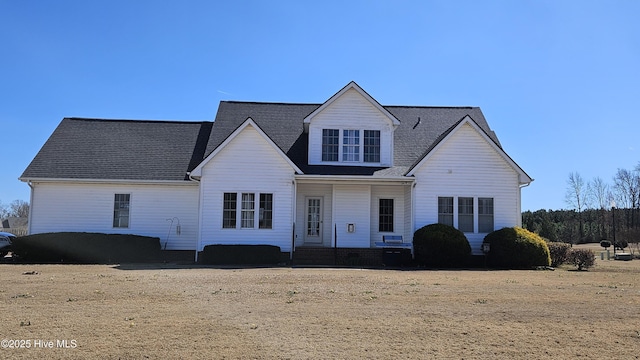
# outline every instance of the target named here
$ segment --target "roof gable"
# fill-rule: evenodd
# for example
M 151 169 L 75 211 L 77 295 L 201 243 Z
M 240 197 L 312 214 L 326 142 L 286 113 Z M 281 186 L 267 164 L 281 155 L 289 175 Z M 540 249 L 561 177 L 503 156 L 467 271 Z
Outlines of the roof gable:
M 218 146 L 197 166 L 190 172 L 190 176 L 194 177 L 198 177 L 202 176 L 202 168 L 226 147 L 240 134 L 248 127 L 254 128 L 263 139 L 292 167 L 297 174 L 301 174 L 303 173 L 300 169 L 283 151 L 258 125 L 250 116 Z
M 499 144 L 483 129 L 477 124 L 475 120 L 468 115 L 467 115 L 448 129 L 426 150 L 424 154 L 409 170 L 406 174 L 408 176 L 413 176 L 418 169 L 433 156 L 438 149 L 439 149 L 461 129 L 466 125 L 468 125 L 478 133 L 493 149 L 497 153 L 518 173 L 521 184 L 529 184 L 534 180 L 509 157 Z
M 314 117 L 329 107 L 351 90 L 356 92 L 369 103 L 377 109 L 388 120 L 390 124 L 396 127 L 400 125 L 400 121 L 392 114 L 367 93 L 357 84 L 353 81 L 352 81 L 344 87 L 311 113 L 303 119 L 305 131 L 308 131 L 309 125 Z

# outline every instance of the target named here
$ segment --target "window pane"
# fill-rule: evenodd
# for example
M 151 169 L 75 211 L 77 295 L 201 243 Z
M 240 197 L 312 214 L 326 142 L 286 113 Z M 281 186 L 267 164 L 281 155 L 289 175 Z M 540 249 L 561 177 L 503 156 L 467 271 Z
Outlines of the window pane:
M 473 198 L 464 197 L 460 197 L 458 200 L 458 229 L 463 232 L 474 232 L 474 226 L 473 203 Z
M 273 195 L 271 194 L 260 194 L 259 221 L 259 228 L 264 229 L 272 229 Z
M 380 130 L 364 130 L 364 162 L 380 162 Z
M 129 216 L 130 198 L 130 194 L 115 194 L 114 199 L 114 207 L 113 228 L 129 228 Z
M 438 197 L 438 223 L 446 225 L 453 226 L 453 197 Z
M 322 161 L 338 161 L 339 134 L 339 129 L 323 129 L 322 146 Z
M 223 228 L 236 228 L 236 220 L 237 198 L 237 193 L 224 193 L 223 216 Z
M 360 161 L 360 145 L 359 130 L 343 130 L 343 161 L 352 162 L 356 162 Z
M 394 210 L 394 199 L 379 199 L 379 232 L 393 232 L 394 230 L 393 224 Z
M 254 228 L 255 200 L 255 194 L 251 193 L 242 193 L 241 224 L 241 228 Z
M 493 198 L 478 198 L 478 217 L 479 227 L 478 231 L 481 233 L 491 233 L 494 229 L 494 213 Z

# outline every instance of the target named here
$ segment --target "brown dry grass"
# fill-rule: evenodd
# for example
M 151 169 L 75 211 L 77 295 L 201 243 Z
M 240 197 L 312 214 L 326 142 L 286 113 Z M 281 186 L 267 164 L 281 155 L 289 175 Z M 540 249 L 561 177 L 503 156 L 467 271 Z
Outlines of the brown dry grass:
M 1 339 L 32 340 L 30 349 L 0 349 L 0 358 L 17 359 L 49 358 L 152 359 L 196 358 L 211 359 L 390 359 L 394 358 L 497 359 L 585 358 L 592 359 L 636 359 L 640 357 L 640 260 L 626 262 L 601 260 L 595 268 L 585 272 L 571 271 L 567 268 L 553 271 L 418 271 L 339 269 L 260 268 L 232 269 L 180 267 L 77 265 L 0 265 Z M 76 340 L 77 348 L 33 348 L 37 340 Z M 38 271 L 36 275 L 22 275 L 29 271 Z

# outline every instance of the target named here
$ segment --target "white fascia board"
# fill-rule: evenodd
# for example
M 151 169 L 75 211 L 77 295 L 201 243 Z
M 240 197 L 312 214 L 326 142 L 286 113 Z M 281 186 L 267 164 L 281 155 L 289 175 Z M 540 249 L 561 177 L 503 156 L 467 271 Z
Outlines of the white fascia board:
M 253 120 L 250 116 L 230 135 L 195 168 L 188 174 L 192 177 L 197 178 L 202 176 L 202 168 L 227 146 L 230 143 L 248 126 L 252 126 L 267 142 L 294 170 L 298 174 L 304 174 L 289 158 Z
M 65 182 L 63 183 L 106 184 L 124 184 L 147 185 L 171 185 L 194 186 L 195 182 L 184 180 L 147 180 L 125 179 L 94 179 L 72 178 L 26 178 L 22 177 L 18 179 L 23 182 L 32 183 L 58 183 Z
M 294 177 L 297 183 L 340 183 L 345 184 L 345 183 L 357 185 L 358 184 L 383 184 L 406 185 L 412 184 L 416 181 L 414 177 L 374 177 L 368 176 L 346 175 L 295 175 Z
M 304 118 L 303 123 L 306 129 L 308 129 L 308 125 L 311 121 L 312 118 L 329 106 L 339 98 L 346 92 L 351 89 L 355 90 L 375 107 L 388 118 L 394 127 L 394 128 L 400 125 L 399 120 L 393 115 L 389 112 L 379 103 L 365 91 L 356 83 L 352 81 L 344 87 L 320 106 L 314 111 L 306 117 Z
M 407 173 L 407 176 L 414 176 L 417 169 L 430 159 L 433 154 L 440 148 L 461 128 L 466 124 L 469 124 L 500 156 L 519 174 L 519 181 L 521 185 L 530 184 L 533 180 L 512 158 L 489 137 L 483 129 L 479 127 L 477 123 L 468 115 L 466 115 L 455 128 L 451 131 L 417 164 Z

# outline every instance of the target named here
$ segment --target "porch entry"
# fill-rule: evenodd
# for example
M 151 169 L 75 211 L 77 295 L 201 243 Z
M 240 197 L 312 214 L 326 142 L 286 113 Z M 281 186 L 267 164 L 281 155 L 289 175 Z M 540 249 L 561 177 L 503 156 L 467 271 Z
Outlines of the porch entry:
M 323 221 L 322 217 L 323 211 L 323 201 L 322 197 L 306 197 L 305 236 L 305 244 L 316 244 L 314 245 L 322 244 L 323 240 L 322 235 L 322 225 Z

